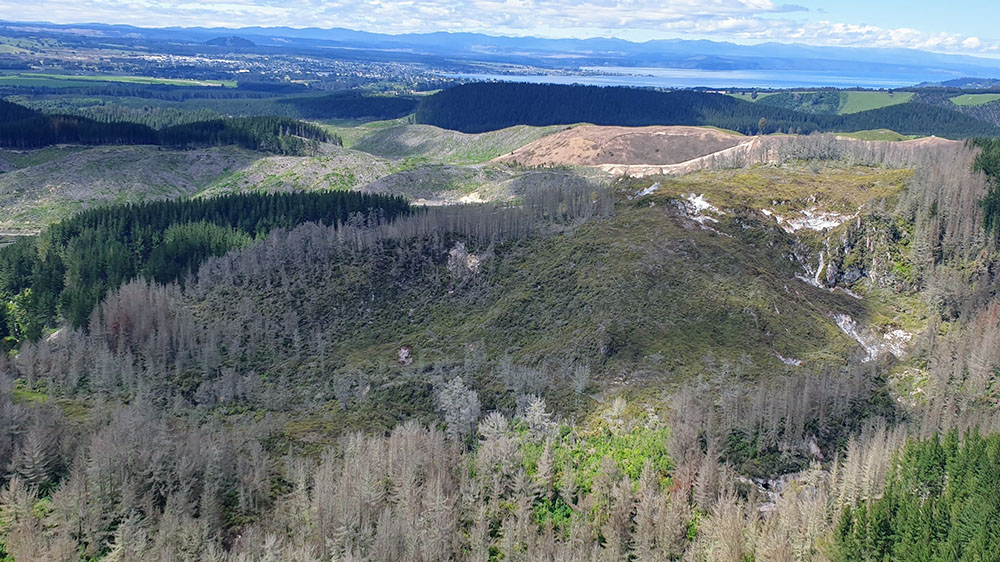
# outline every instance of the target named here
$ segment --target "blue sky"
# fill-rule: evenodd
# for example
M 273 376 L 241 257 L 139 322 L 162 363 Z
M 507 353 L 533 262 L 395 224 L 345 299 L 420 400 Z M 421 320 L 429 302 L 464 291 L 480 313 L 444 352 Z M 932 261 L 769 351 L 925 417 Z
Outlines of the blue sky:
M 927 32 L 942 32 L 1000 39 L 1000 32 L 997 28 L 997 19 L 1000 14 L 1000 7 L 995 0 L 958 0 L 949 2 L 938 0 L 844 0 L 837 2 L 799 0 L 797 3 L 812 10 L 818 16 L 836 21 L 869 24 L 887 28 L 909 27 Z
M 150 27 L 179 26 L 252 26 L 339 27 L 389 33 L 444 31 L 474 31 L 495 34 L 558 37 L 612 36 L 635 40 L 666 38 L 703 38 L 749 43 L 772 41 L 844 46 L 913 48 L 941 52 L 1000 57 L 1000 7 L 995 0 L 964 0 L 948 2 L 937 0 L 840 0 L 835 2 L 812 0 L 471 0 L 227 0 L 220 2 L 187 0 L 0 0 L 0 19 L 27 21 L 122 23 Z

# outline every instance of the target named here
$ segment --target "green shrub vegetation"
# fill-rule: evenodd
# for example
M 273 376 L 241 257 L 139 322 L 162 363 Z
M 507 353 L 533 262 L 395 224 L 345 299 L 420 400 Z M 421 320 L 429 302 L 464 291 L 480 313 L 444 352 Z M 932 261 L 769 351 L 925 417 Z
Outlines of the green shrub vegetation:
M 527 430 L 522 425 L 520 433 L 522 437 L 521 447 L 527 472 L 531 475 L 538 475 L 538 462 L 548 446 L 552 460 L 552 469 L 557 479 L 567 478 L 567 472 L 572 472 L 572 479 L 583 493 L 590 493 L 595 478 L 601 470 L 601 464 L 607 457 L 630 480 L 637 482 L 647 464 L 666 485 L 673 465 L 666 448 L 670 431 L 664 428 L 654 429 L 636 427 L 627 432 L 615 432 L 606 427 L 587 432 L 577 432 L 566 426 L 561 427 L 557 437 L 550 442 L 534 441 L 527 438 Z
M 546 440 L 533 439 L 522 421 L 516 428 L 521 452 L 528 477 L 545 482 L 552 481 L 552 488 L 533 502 L 533 516 L 536 523 L 543 527 L 550 522 L 557 530 L 568 534 L 570 524 L 575 516 L 590 520 L 599 514 L 595 512 L 581 513 L 568 503 L 585 497 L 603 484 L 596 481 L 616 470 L 635 489 L 644 472 L 653 478 L 658 489 L 665 489 L 670 483 L 670 475 L 675 466 L 666 449 L 670 431 L 665 428 L 636 427 L 626 432 L 614 432 L 606 427 L 589 432 L 575 430 L 568 426 L 562 426 L 555 435 Z
M 918 137 L 915 135 L 903 135 L 894 131 L 886 129 L 879 129 L 875 130 L 866 130 L 842 133 L 837 133 L 838 135 L 859 140 L 870 141 L 889 141 L 894 142 L 907 140 L 911 140 Z

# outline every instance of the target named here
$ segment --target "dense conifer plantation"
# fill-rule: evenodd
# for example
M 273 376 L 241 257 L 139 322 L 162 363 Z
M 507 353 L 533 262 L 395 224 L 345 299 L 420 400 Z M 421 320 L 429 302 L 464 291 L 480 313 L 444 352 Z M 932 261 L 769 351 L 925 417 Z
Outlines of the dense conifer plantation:
M 344 91 L 323 95 L 301 96 L 282 98 L 274 101 L 274 105 L 286 105 L 292 107 L 299 116 L 322 119 L 356 119 L 360 118 L 389 119 L 402 117 L 413 112 L 417 105 L 417 100 L 411 97 L 389 96 L 375 96 L 349 91 Z
M 298 155 L 308 154 L 320 141 L 340 144 L 340 139 L 319 127 L 288 118 L 263 116 L 213 119 L 171 126 L 158 131 L 142 124 L 119 121 L 98 121 L 85 117 L 66 115 L 46 115 L 0 99 L 0 147 L 23 149 L 35 148 L 64 143 L 97 145 L 114 144 L 148 144 L 181 147 L 236 145 L 249 149 L 281 154 Z
M 195 146 L 214 146 L 234 144 L 249 149 L 281 154 L 302 155 L 309 153 L 310 142 L 333 142 L 340 144 L 339 138 L 314 125 L 283 117 L 242 117 L 238 118 L 216 119 L 173 126 L 158 131 L 157 144 L 180 147 Z
M 402 198 L 347 192 L 260 194 L 238 195 L 202 200 L 168 201 L 100 208 L 86 211 L 53 226 L 36 238 L 25 239 L 0 250 L 0 300 L 12 303 L 7 308 L 7 321 L 0 335 L 13 335 L 19 338 L 37 339 L 46 325 L 53 325 L 61 316 L 77 327 L 85 322 L 94 306 L 106 292 L 139 275 L 163 283 L 179 280 L 209 256 L 220 255 L 276 228 L 289 228 L 307 221 L 333 225 L 369 214 L 379 218 L 391 218 L 408 211 L 408 206 Z
M 22 103 L 50 115 L 70 115 L 92 119 L 101 122 L 132 122 L 158 129 L 200 121 L 207 121 L 224 117 L 271 116 L 310 120 L 345 119 L 365 119 L 378 120 L 401 118 L 413 112 L 418 100 L 409 97 L 368 95 L 350 91 L 331 93 L 287 94 L 275 97 L 212 98 L 208 97 L 183 100 L 155 100 L 139 97 L 52 95 L 24 95 Z M 275 96 L 283 92 L 276 88 Z
M 987 230 L 1000 238 L 1000 139 L 974 139 L 973 144 L 980 149 L 974 164 L 975 169 L 982 172 L 989 178 L 990 188 L 989 192 L 980 203 L 984 214 L 984 225 Z
M 1000 135 L 1000 128 L 945 108 L 921 104 L 903 104 L 844 116 L 802 113 L 789 109 L 741 100 L 726 95 L 691 91 L 662 92 L 622 87 L 572 86 L 513 83 L 474 83 L 451 88 L 422 100 L 415 113 L 418 122 L 471 133 L 490 131 L 521 124 L 538 125 L 585 123 L 625 126 L 668 125 L 709 125 L 738 131 L 747 134 L 783 132 L 808 133 L 815 131 L 841 132 L 885 128 L 905 134 L 935 135 L 952 138 Z
M 845 562 L 895 560 L 932 560 L 944 562 L 1000 559 L 1000 483 L 1000 435 L 983 436 L 973 432 L 960 439 L 958 432 L 952 431 L 944 436 L 911 443 L 904 448 L 888 477 L 884 494 L 879 498 L 844 511 L 836 531 L 839 559 Z
M 19 105 L 0 100 L 0 147 L 21 149 L 41 147 L 61 143 L 92 144 L 157 144 L 157 133 L 150 128 L 142 125 L 128 123 L 100 123 L 83 117 L 67 116 L 46 116 Z

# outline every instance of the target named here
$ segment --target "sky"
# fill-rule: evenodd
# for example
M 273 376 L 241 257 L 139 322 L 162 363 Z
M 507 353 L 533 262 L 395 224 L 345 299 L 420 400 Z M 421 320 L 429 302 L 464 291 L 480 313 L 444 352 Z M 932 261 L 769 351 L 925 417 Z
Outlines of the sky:
M 145 27 L 192 26 L 217 27 L 271 26 L 343 28 L 386 33 L 469 31 L 500 35 L 555 37 L 617 37 L 637 41 L 672 38 L 726 40 L 741 43 L 779 42 L 839 46 L 912 48 L 937 52 L 1000 57 L 1000 4 L 995 0 L 837 0 L 563 0 L 226 0 L 218 2 L 193 0 L 0 0 L 0 18 L 10 21 L 46 21 L 56 23 L 82 23 L 93 22 L 135 25 Z

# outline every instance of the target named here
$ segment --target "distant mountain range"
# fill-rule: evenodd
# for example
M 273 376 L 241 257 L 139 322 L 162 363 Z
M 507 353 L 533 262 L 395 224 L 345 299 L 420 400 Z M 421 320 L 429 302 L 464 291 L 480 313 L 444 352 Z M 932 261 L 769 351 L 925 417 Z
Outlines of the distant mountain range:
M 46 23 L 0 22 L 0 28 L 13 32 L 58 33 L 92 38 L 123 37 L 156 42 L 204 44 L 210 42 L 221 48 L 257 49 L 271 53 L 276 49 L 296 51 L 317 50 L 332 54 L 338 49 L 361 50 L 379 54 L 383 60 L 389 53 L 403 60 L 447 57 L 451 60 L 514 64 L 556 69 L 578 69 L 582 67 L 646 67 L 715 70 L 804 71 L 915 74 L 939 79 L 943 83 L 961 77 L 1000 77 L 1000 59 L 944 54 L 909 49 L 820 47 L 794 43 L 766 43 L 749 45 L 703 40 L 656 40 L 640 43 L 613 38 L 557 39 L 494 36 L 477 33 L 431 33 L 394 35 L 335 28 L 331 29 L 275 27 L 219 28 L 147 28 L 89 23 L 64 25 Z M 219 38 L 242 37 L 238 44 L 217 43 Z
M 930 88 L 937 87 L 950 88 L 973 89 L 979 90 L 984 89 L 993 89 L 1000 88 L 1000 79 L 992 78 L 984 78 L 965 77 L 941 82 L 925 82 L 917 85 L 917 87 L 923 87 Z

